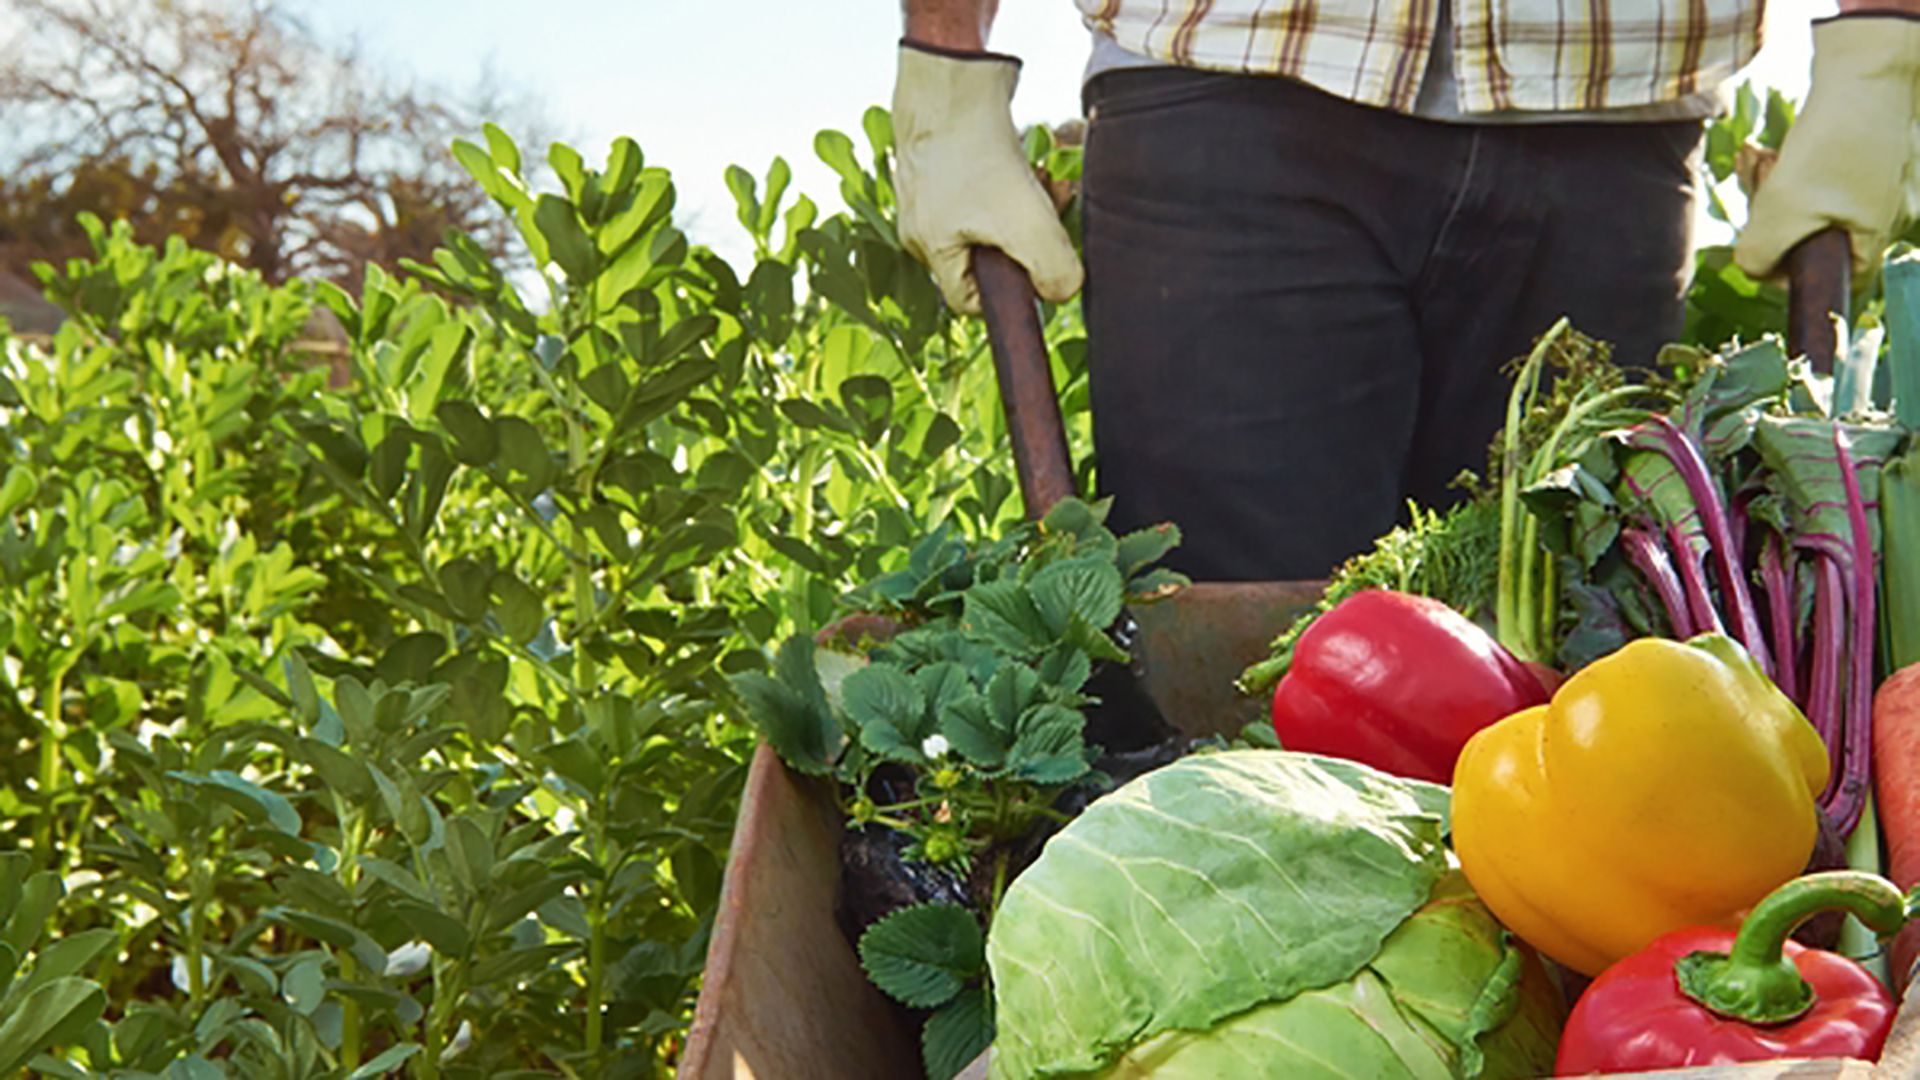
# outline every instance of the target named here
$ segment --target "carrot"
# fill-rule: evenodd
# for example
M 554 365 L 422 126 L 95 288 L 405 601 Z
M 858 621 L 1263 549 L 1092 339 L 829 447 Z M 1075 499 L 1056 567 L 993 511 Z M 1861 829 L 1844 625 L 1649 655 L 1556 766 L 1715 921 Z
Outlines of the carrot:
M 1887 852 L 1887 875 L 1904 890 L 1920 884 L 1920 662 L 1901 668 L 1881 685 L 1874 698 L 1872 710 L 1873 770 L 1874 792 Z M 1920 923 L 1904 929 L 1893 942 L 1891 971 L 1898 991 L 1905 985 L 1916 956 L 1920 956 Z

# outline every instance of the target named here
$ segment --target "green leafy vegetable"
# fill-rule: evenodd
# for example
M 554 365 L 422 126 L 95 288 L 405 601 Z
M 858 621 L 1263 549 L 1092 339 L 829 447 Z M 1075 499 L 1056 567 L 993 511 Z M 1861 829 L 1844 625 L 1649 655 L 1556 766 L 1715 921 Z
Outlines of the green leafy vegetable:
M 1147 774 L 1099 800 L 1051 841 L 1040 859 L 1012 885 L 989 932 L 987 955 L 996 994 L 995 1076 L 1079 1075 L 1193 1077 L 1262 1073 L 1295 1076 L 1403 1075 L 1425 1076 L 1534 1076 L 1551 1068 L 1556 1007 L 1536 961 L 1523 989 L 1524 957 L 1446 862 L 1445 790 L 1343 761 L 1278 751 L 1238 750 L 1195 756 Z M 1524 1011 L 1526 1031 L 1511 1048 L 1488 1037 Z

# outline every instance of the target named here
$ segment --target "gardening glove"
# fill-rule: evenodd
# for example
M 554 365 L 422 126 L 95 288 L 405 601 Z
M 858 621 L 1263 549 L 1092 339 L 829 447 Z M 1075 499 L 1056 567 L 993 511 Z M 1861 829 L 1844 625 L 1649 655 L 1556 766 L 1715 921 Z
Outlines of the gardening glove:
M 1067 300 L 1080 289 L 1084 272 L 1051 200 L 1025 158 L 1009 107 L 1019 72 L 1019 60 L 998 54 L 941 52 L 902 43 L 893 104 L 900 236 L 906 249 L 931 269 L 950 308 L 977 315 L 981 306 L 969 259 L 973 244 L 997 247 L 1026 268 L 1039 295 L 1053 303 Z
M 1916 103 L 1920 98 L 1920 19 L 1890 13 L 1862 13 L 1819 20 L 1814 27 L 1815 53 L 1809 97 L 1786 139 L 1778 160 L 1754 194 L 1748 223 L 1735 245 L 1736 262 L 1755 278 L 1775 275 L 1788 251 L 1806 237 L 1834 225 L 1848 232 L 1856 274 L 1871 273 L 1899 224 L 1914 217 L 1916 208 Z

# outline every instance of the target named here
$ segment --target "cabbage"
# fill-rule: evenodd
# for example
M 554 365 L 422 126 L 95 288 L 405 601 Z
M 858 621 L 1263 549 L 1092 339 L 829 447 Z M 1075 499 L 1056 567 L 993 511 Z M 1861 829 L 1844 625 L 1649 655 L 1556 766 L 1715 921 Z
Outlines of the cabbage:
M 1049 841 L 1040 858 L 1010 886 L 990 928 L 987 949 L 997 1007 L 992 1076 L 1224 1077 L 1537 1077 L 1552 1071 L 1560 1003 L 1537 958 L 1512 941 L 1451 867 L 1444 840 L 1447 790 L 1332 758 L 1256 749 L 1192 757 L 1147 774 L 1103 798 Z

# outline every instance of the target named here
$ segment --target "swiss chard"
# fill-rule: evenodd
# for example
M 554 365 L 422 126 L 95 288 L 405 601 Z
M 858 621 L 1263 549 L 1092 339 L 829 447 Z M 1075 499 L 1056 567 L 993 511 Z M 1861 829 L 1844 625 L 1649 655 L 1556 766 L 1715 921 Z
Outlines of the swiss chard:
M 1881 465 L 1905 437 L 1878 414 L 1832 415 L 1833 388 L 1767 342 L 1720 358 L 1689 350 L 1670 350 L 1665 377 L 1650 385 L 1665 405 L 1614 411 L 1612 430 L 1582 432 L 1562 447 L 1577 460 L 1520 458 L 1519 469 L 1544 474 L 1519 496 L 1543 523 L 1537 534 L 1559 563 L 1601 590 L 1581 593 L 1581 635 L 1559 634 L 1560 659 L 1574 665 L 1606 650 L 1593 631 L 1619 633 L 1665 632 L 1679 638 L 1723 629 L 1737 638 L 1808 715 L 1833 755 L 1833 783 L 1821 803 L 1844 832 L 1859 818 L 1866 782 L 1877 538 L 1873 526 Z M 1648 629 L 1592 616 L 1597 605 L 1622 611 L 1652 596 L 1659 622 Z M 1848 368 L 1872 351 L 1860 348 L 1843 357 L 1843 380 L 1850 388 L 1867 386 L 1872 376 Z M 1618 554 L 1586 541 L 1613 531 Z M 1618 382 L 1602 381 L 1588 395 L 1621 394 Z M 1503 552 L 1503 566 L 1536 557 L 1531 551 Z M 1752 591 L 1756 581 L 1766 594 L 1764 614 Z M 1616 562 L 1632 570 L 1626 578 L 1608 571 Z M 1524 544 L 1524 536 L 1509 530 L 1509 542 Z

